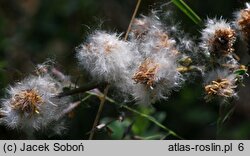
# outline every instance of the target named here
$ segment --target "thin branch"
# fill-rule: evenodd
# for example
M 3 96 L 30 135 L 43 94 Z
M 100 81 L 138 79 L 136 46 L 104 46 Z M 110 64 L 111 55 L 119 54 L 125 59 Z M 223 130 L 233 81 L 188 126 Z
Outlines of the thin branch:
M 131 29 L 133 21 L 134 21 L 136 15 L 140 5 L 141 1 L 142 0 L 138 0 L 136 6 L 136 7 L 134 11 L 131 19 L 128 27 L 124 38 L 125 42 L 128 38 L 128 35 Z
M 68 96 L 76 94 L 85 92 L 93 89 L 98 87 L 99 86 L 101 85 L 96 83 L 91 82 L 93 83 L 89 83 L 82 86 L 78 88 L 67 91 L 61 93 L 56 97 L 60 97 L 58 98 Z
M 72 111 L 77 107 L 83 102 L 85 101 L 93 95 L 90 95 L 89 93 L 89 95 L 82 99 L 82 100 L 74 102 L 69 104 L 69 106 L 62 111 L 57 120 L 59 120 L 63 118 L 64 116 Z
M 91 132 L 89 138 L 89 140 L 92 140 L 94 136 L 95 130 L 96 127 L 99 121 L 100 116 L 102 112 L 103 108 L 107 95 L 110 85 L 108 84 L 104 90 L 104 95 L 101 97 L 100 102 L 99 108 L 94 122 Z

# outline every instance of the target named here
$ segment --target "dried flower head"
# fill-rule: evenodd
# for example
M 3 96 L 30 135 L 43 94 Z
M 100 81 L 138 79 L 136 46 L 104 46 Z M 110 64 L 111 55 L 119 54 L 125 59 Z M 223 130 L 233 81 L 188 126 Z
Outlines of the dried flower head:
M 234 30 L 231 27 L 229 23 L 222 19 L 218 20 L 214 19 L 208 19 L 207 24 L 206 22 L 206 27 L 202 32 L 202 38 L 201 36 L 202 42 L 201 47 L 204 49 L 207 54 L 213 55 L 218 57 L 222 56 L 225 56 L 230 54 L 235 51 L 234 50 L 233 46 L 235 42 L 236 38 L 236 34 Z
M 240 13 L 240 17 L 237 22 L 240 29 L 243 33 L 246 39 L 248 39 L 248 38 L 250 34 L 250 10 L 249 8 L 247 9 L 241 10 Z
M 230 80 L 224 79 L 219 79 L 212 81 L 210 85 L 205 86 L 205 90 L 208 95 L 216 95 L 226 97 L 231 97 L 233 95 L 234 91 L 230 82 L 228 81 Z
M 146 59 L 139 67 L 139 69 L 134 75 L 132 79 L 137 83 L 145 84 L 147 86 L 151 88 L 153 88 L 156 78 L 155 76 L 156 76 L 157 71 L 159 67 L 159 64 L 155 63 L 151 60 L 150 59 Z
M 247 46 L 247 49 L 249 49 L 249 43 L 250 39 L 249 41 L 250 35 L 250 3 L 246 3 L 246 8 L 245 8 L 241 10 L 236 12 L 235 14 L 236 18 L 234 23 L 236 27 L 240 32 L 240 36 L 243 41 L 244 41 Z
M 236 97 L 236 93 L 235 88 L 237 87 L 236 82 L 237 81 L 236 76 L 235 74 L 230 74 L 231 72 L 227 70 L 218 70 L 210 73 L 207 78 L 208 78 L 204 88 L 205 90 L 206 95 L 205 98 L 208 102 L 209 101 L 217 97 L 218 98 L 220 98 L 224 100 L 228 98 L 235 97 Z
M 27 89 L 29 90 L 24 90 L 19 93 L 16 94 L 11 100 L 11 107 L 13 107 L 13 109 L 20 111 L 22 113 L 26 113 L 32 115 L 35 113 L 39 114 L 40 113 L 39 108 L 38 110 L 39 105 L 43 104 L 42 98 L 41 97 L 35 89 Z
M 212 52 L 215 52 L 215 55 L 226 55 L 233 52 L 234 51 L 233 46 L 233 44 L 235 40 L 235 34 L 234 30 L 230 29 L 220 29 L 215 31 L 215 35 L 213 39 L 209 40 L 210 44 L 213 45 L 212 50 Z
M 70 102 L 71 101 L 69 97 L 57 98 L 57 95 L 62 92 L 64 85 L 47 74 L 39 76 L 31 76 L 18 83 L 14 86 L 9 88 L 7 91 L 7 97 L 2 100 L 2 107 L 0 113 L 3 116 L 0 121 L 8 127 L 14 129 L 21 129 L 28 133 L 32 133 L 33 130 L 51 129 L 61 123 L 56 123 L 59 118 L 61 113 L 63 109 L 65 109 Z M 51 124 L 53 121 L 53 127 Z M 59 134 L 60 132 L 54 132 Z
M 164 55 L 158 57 L 154 57 L 148 58 L 142 62 L 139 66 L 134 72 L 133 79 L 135 83 L 133 87 L 133 95 L 138 102 L 144 104 L 149 104 L 161 99 L 167 98 L 171 91 L 179 88 L 183 81 L 182 75 L 177 71 L 177 66 L 175 62 L 176 61 L 170 58 L 172 57 L 164 57 Z

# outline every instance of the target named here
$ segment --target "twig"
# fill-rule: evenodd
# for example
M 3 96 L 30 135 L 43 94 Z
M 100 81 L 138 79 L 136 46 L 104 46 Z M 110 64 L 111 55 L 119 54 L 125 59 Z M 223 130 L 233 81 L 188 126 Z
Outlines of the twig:
M 67 91 L 61 93 L 56 97 L 60 97 L 58 98 L 68 96 L 76 94 L 85 92 L 93 89 L 98 87 L 99 86 L 101 85 L 93 82 L 91 83 L 89 83 L 82 86 L 78 88 Z
M 94 135 L 95 131 L 94 131 L 99 121 L 100 116 L 102 112 L 103 107 L 106 99 L 107 95 L 110 85 L 108 84 L 104 90 L 104 95 L 101 97 L 100 104 L 96 117 L 89 137 L 89 140 L 92 140 Z
M 131 28 L 132 25 L 138 10 L 141 2 L 141 0 L 138 0 L 136 6 L 136 7 L 134 11 L 131 19 L 128 27 L 124 38 L 125 42 L 127 40 L 129 32 L 130 32 Z

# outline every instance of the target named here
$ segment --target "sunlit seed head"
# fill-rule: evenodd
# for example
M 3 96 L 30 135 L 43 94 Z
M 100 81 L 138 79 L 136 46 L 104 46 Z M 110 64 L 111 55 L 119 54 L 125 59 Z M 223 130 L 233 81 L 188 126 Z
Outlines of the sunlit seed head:
M 46 130 L 51 129 L 52 131 L 54 127 L 61 122 L 59 118 L 64 109 L 68 107 L 68 105 L 71 101 L 71 97 L 62 97 L 60 98 L 56 96 L 62 92 L 64 87 L 66 87 L 65 84 L 59 81 L 52 77 L 48 74 L 43 74 L 40 76 L 30 76 L 23 80 L 8 88 L 7 91 L 6 97 L 1 99 L 1 106 L 0 113 L 2 116 L 0 123 L 12 129 L 18 129 L 23 131 L 28 134 L 33 132 L 35 130 Z
M 209 55 L 220 57 L 221 56 L 225 56 L 231 54 L 233 51 L 234 53 L 234 47 L 233 47 L 236 40 L 236 34 L 229 23 L 222 19 L 216 20 L 218 19 L 208 19 L 206 24 L 206 28 L 202 30 L 202 35 L 201 39 L 202 39 L 201 47 L 206 51 L 203 51 Z
M 91 53 L 94 55 L 102 55 L 114 53 L 119 49 L 122 44 L 127 44 L 125 43 L 124 43 L 120 40 L 118 35 L 114 33 L 115 34 L 109 34 L 105 32 L 99 31 L 98 31 L 93 34 L 89 36 L 88 42 L 83 45 L 82 45 L 85 52 Z
M 245 34 L 247 37 L 250 33 L 250 25 L 249 27 L 250 21 L 250 10 L 242 10 L 241 13 L 241 18 L 237 21 L 239 26 L 240 26 L 241 29 Z
M 109 33 L 102 31 L 96 31 L 88 37 L 87 41 L 80 45 L 77 49 L 76 56 L 82 68 L 87 71 L 94 80 L 100 82 L 106 82 L 111 84 L 115 87 L 122 91 L 124 90 L 128 90 L 130 85 L 132 84 L 131 75 L 131 70 L 135 64 L 141 59 L 141 55 L 140 55 L 136 46 L 137 44 L 129 41 L 125 41 L 121 39 L 119 34 L 113 33 Z
M 159 100 L 166 99 L 170 95 L 171 91 L 179 89 L 184 80 L 181 74 L 177 71 L 177 67 L 176 60 L 166 55 L 160 53 L 157 55 L 153 55 L 142 61 L 140 65 L 138 65 L 134 70 L 133 68 L 133 73 L 132 78 L 135 83 L 133 85 L 132 91 L 132 95 L 138 103 L 143 104 L 148 104 L 153 103 Z
M 39 105 L 43 104 L 43 102 L 42 98 L 39 94 L 35 89 L 27 89 L 29 90 L 24 90 L 14 95 L 12 99 L 11 100 L 11 108 L 12 106 L 14 110 L 15 109 L 21 112 L 25 112 L 31 115 L 35 113 L 39 114 L 38 104 Z
M 209 41 L 212 46 L 212 53 L 217 56 L 230 54 L 231 53 L 234 51 L 233 45 L 235 41 L 236 38 L 235 33 L 233 29 L 220 29 L 215 31 L 214 38 L 211 38 Z
M 236 23 L 238 26 L 240 30 L 244 36 L 245 39 L 248 40 L 249 40 L 250 34 L 250 8 L 246 8 L 248 9 L 244 9 L 239 12 L 238 18 L 236 22 Z

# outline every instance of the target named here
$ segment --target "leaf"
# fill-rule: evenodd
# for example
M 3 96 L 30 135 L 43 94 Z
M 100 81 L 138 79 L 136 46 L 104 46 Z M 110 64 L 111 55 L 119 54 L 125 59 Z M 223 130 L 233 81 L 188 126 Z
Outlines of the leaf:
M 184 139 L 183 138 L 167 127 L 158 122 L 156 119 L 151 116 L 148 115 L 140 112 L 132 108 L 125 105 L 122 105 L 122 107 L 136 114 L 141 116 L 141 117 L 145 118 L 154 123 L 154 124 L 168 132 L 170 134 L 180 139 Z
M 202 23 L 201 22 L 201 20 L 199 16 L 182 0 L 171 0 L 171 2 L 172 2 L 183 12 L 196 24 Z
M 240 69 L 235 71 L 234 70 L 234 74 L 239 75 L 245 75 L 247 71 L 244 69 Z
M 117 121 L 113 121 L 112 123 L 108 124 L 108 128 L 113 132 L 111 134 L 110 132 L 110 137 L 113 139 L 117 139 L 115 140 L 121 139 L 123 135 L 126 128 L 130 125 L 131 121 L 129 120 L 124 120 L 123 122 Z M 110 118 L 103 118 L 100 123 L 106 123 L 110 121 L 111 120 L 113 119 Z
M 145 132 L 145 130 L 149 128 L 149 124 L 150 122 L 149 120 L 145 120 L 143 117 L 139 116 L 137 116 L 135 120 L 135 122 L 133 128 L 132 128 L 134 133 L 137 135 L 143 135 L 143 132 Z M 149 109 L 145 107 L 143 108 L 144 107 L 140 107 L 138 108 L 140 112 L 144 114 L 151 115 L 152 111 Z

